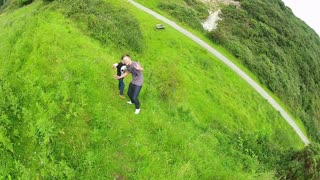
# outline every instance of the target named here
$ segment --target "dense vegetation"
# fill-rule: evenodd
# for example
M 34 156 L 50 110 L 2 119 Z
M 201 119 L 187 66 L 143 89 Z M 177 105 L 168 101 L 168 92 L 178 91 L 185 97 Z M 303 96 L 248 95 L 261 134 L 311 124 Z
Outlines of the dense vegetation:
M 315 141 L 319 141 L 319 134 L 320 100 L 319 96 L 320 48 L 320 38 L 314 31 L 303 22 L 294 16 L 292 12 L 280 1 L 261 1 L 241 0 L 241 7 L 222 5 L 222 16 L 223 20 L 219 22 L 218 29 L 209 34 L 203 33 L 215 42 L 227 48 L 231 52 L 247 67 L 258 76 L 259 80 L 280 97 L 289 107 L 291 112 L 294 112 L 295 116 L 303 120 L 308 129 L 308 133 Z M 285 152 L 280 161 L 282 165 L 277 170 L 277 176 L 280 178 L 296 178 L 319 179 L 319 156 L 320 152 L 316 145 L 311 145 L 311 147 L 307 147 L 301 152 Z M 138 0 L 149 7 L 158 8 L 163 14 L 167 13 L 173 18 L 180 22 L 193 28 L 199 26 L 203 18 L 195 13 L 184 13 L 189 11 L 190 7 L 190 1 L 202 8 L 201 2 L 197 0 L 180 0 L 173 3 L 169 1 L 161 1 L 155 0 L 151 1 Z M 309 151 L 313 149 L 311 155 L 307 156 L 302 156 L 303 153 Z M 170 6 L 163 6 L 163 4 L 173 4 Z M 193 18 L 183 18 L 189 16 Z
M 218 28 L 212 35 L 214 41 L 220 43 L 227 48 L 246 66 L 257 75 L 260 81 L 264 84 L 287 104 L 291 112 L 303 121 L 310 135 L 314 140 L 319 141 L 320 135 L 320 91 L 320 39 L 318 35 L 302 21 L 293 16 L 292 12 L 280 0 L 274 1 L 267 1 L 241 0 L 241 8 L 237 8 L 233 6 L 227 6 L 222 9 L 222 15 L 223 21 L 220 21 Z
M 221 16 L 223 20 L 219 21 L 218 28 L 209 34 L 203 33 L 216 43 L 220 44 L 229 50 L 245 66 L 259 78 L 260 82 L 277 95 L 289 108 L 290 112 L 293 112 L 294 116 L 302 120 L 307 128 L 309 134 L 315 141 L 319 141 L 320 133 L 320 94 L 319 90 L 320 86 L 320 38 L 312 29 L 299 19 L 294 16 L 291 10 L 284 5 L 281 0 L 271 1 L 240 0 L 241 5 L 240 8 L 232 5 L 221 5 L 222 11 Z M 190 10 L 196 3 L 198 7 L 203 7 L 203 4 L 197 0 L 181 0 L 173 3 L 170 1 L 153 1 L 156 7 L 160 10 L 164 11 L 177 20 L 195 29 L 201 25 L 200 23 L 203 19 L 204 11 L 200 8 Z M 140 0 L 138 1 L 148 4 L 146 1 Z
M 0 4 L 1 6 L 5 4 L 6 2 L 6 0 L 0 0 Z
M 137 52 L 141 52 L 143 49 L 143 38 L 140 30 L 139 23 L 134 17 L 127 13 L 125 9 L 114 8 L 110 2 L 101 1 L 97 0 L 86 1 L 80 0 L 65 0 L 60 6 L 64 7 L 63 13 L 68 17 L 69 17 L 79 24 L 83 25 L 80 28 L 84 29 L 90 36 L 97 40 L 105 46 L 113 46 L 119 50 L 130 49 Z
M 116 0 L 34 1 L 29 4 L 21 5 L 19 0 L 12 0 L 9 8 L 0 17 L 0 179 L 173 179 L 228 179 L 273 178 L 276 173 L 275 166 L 286 151 L 302 149 L 303 145 L 294 131 L 270 105 L 234 73 L 219 61 L 182 35 L 169 28 L 164 31 L 155 31 L 154 26 L 158 21 L 135 9 L 125 1 Z M 141 93 L 142 110 L 140 115 L 133 116 L 134 108 L 117 97 L 117 82 L 112 77 L 114 73 L 110 67 L 112 63 L 118 62 L 121 55 L 128 52 L 140 60 L 145 70 L 144 74 L 146 82 Z M 126 85 L 131 80 L 127 78 Z
M 159 8 L 168 12 L 172 16 L 177 18 L 180 22 L 188 24 L 189 26 L 198 30 L 203 31 L 203 29 L 201 23 L 201 19 L 205 19 L 208 15 L 208 11 L 204 4 L 197 1 L 191 0 L 185 0 L 186 4 L 177 2 L 165 1 L 161 1 L 158 6 Z
M 315 180 L 320 179 L 320 145 L 319 143 L 315 143 L 306 147 L 302 150 L 298 151 L 294 151 L 290 150 L 290 151 L 284 153 L 277 166 L 277 171 L 276 176 L 280 179 L 310 179 Z

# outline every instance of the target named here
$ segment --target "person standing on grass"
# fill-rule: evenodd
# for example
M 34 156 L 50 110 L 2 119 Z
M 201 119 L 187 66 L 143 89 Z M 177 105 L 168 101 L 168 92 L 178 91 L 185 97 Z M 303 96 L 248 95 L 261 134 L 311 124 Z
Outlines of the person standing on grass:
M 140 112 L 140 103 L 138 99 L 139 94 L 141 90 L 143 83 L 143 75 L 142 73 L 143 69 L 139 63 L 131 60 L 130 56 L 127 54 L 122 56 L 122 62 L 126 65 L 127 69 L 126 73 L 125 71 L 121 76 L 115 76 L 115 79 L 120 79 L 125 77 L 130 73 L 132 76 L 132 80 L 129 86 L 128 91 L 128 96 L 130 97 L 130 101 L 126 102 L 129 104 L 135 104 L 135 109 L 136 107 L 135 114 L 139 114 Z
M 113 64 L 112 67 L 113 69 L 117 68 L 117 75 L 120 76 L 126 72 L 126 67 L 124 63 L 123 64 L 123 60 L 121 60 L 121 62 Z M 125 79 L 121 78 L 117 80 L 119 81 L 118 87 L 119 91 L 119 96 L 124 99 L 125 98 L 124 93 L 125 83 L 124 85 L 124 80 Z

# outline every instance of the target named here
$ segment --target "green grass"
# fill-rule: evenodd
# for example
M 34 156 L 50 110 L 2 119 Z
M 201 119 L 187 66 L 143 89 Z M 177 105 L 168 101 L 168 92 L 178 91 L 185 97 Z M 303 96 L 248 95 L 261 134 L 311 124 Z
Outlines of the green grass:
M 314 108 L 318 106 L 317 94 L 316 90 L 318 85 L 312 82 L 318 82 L 317 60 L 319 56 L 316 55 L 319 44 L 319 36 L 315 34 L 313 30 L 305 25 L 301 20 L 297 19 L 289 9 L 287 9 L 283 3 L 266 1 L 262 2 L 258 5 L 252 1 L 249 0 L 241 2 L 243 8 L 232 8 L 232 6 L 224 6 L 222 9 L 224 20 L 219 22 L 219 28 L 210 34 L 210 39 L 221 44 L 231 52 L 238 58 L 234 62 L 240 62 L 252 71 L 261 81 L 268 88 L 282 100 L 278 103 L 284 102 L 287 107 L 296 118 L 297 124 L 304 124 L 310 139 L 317 141 L 319 131 L 317 131 L 318 123 L 317 112 Z M 181 15 L 176 13 L 172 13 L 170 8 L 164 9 L 158 6 L 163 2 L 158 0 L 153 0 L 152 3 L 141 0 L 142 3 L 151 6 L 159 12 L 171 18 L 181 22 Z M 264 33 L 257 28 L 262 24 L 268 29 L 269 33 Z M 251 26 L 256 28 L 250 30 L 246 26 L 248 22 L 261 24 Z M 192 20 L 185 23 L 180 23 L 184 26 L 194 27 Z M 301 44 L 307 35 L 310 42 Z M 308 73 L 313 66 L 312 75 Z M 270 67 L 278 69 L 272 72 Z M 291 46 L 286 46 L 288 41 Z M 178 2 L 183 5 L 183 1 Z M 303 46 L 308 43 L 308 47 Z M 253 34 L 259 34 L 257 37 Z M 251 39 L 248 37 L 256 37 Z M 298 87 L 306 87 L 302 89 Z M 184 0 L 186 2 L 191 0 Z M 269 47 L 275 47 L 270 49 Z
M 123 8 L 140 22 L 144 44 L 144 51 L 135 54 L 131 49 L 118 49 L 111 45 L 104 45 L 87 35 L 75 21 L 67 18 L 53 8 L 46 8 L 38 1 L 30 5 L 0 16 L 0 105 L 1 109 L 0 148 L 1 152 L 0 177 L 18 179 L 54 178 L 75 179 L 111 179 L 115 178 L 138 179 L 229 179 L 272 178 L 275 164 L 280 152 L 290 148 L 299 149 L 304 146 L 294 131 L 269 104 L 238 76 L 218 60 L 193 42 L 170 27 L 163 31 L 158 31 L 154 27 L 159 21 L 143 13 L 124 1 L 113 0 L 109 2 L 116 8 Z M 117 94 L 117 81 L 112 78 L 116 72 L 110 68 L 114 62 L 118 62 L 122 54 L 128 52 L 144 67 L 145 83 L 140 94 L 141 114 L 134 116 L 134 107 L 126 104 Z M 127 89 L 131 77 L 125 79 Z
M 159 5 L 161 1 L 157 0 L 138 0 L 136 1 L 147 7 L 172 20 L 195 35 L 205 42 L 218 51 L 222 54 L 243 71 L 248 75 L 265 90 L 268 94 L 274 98 L 291 117 L 299 127 L 305 135 L 306 133 L 307 135 L 307 131 L 305 128 L 301 119 L 294 117 L 283 102 L 269 90 L 266 86 L 261 83 L 257 77 L 236 58 L 222 46 L 214 43 L 213 42 L 208 36 L 208 34 L 202 31 L 202 32 L 196 29 L 191 27 L 184 23 L 179 22 L 176 18 L 171 16 L 168 12 L 162 10 L 157 6 Z M 183 1 L 180 2 L 184 3 Z

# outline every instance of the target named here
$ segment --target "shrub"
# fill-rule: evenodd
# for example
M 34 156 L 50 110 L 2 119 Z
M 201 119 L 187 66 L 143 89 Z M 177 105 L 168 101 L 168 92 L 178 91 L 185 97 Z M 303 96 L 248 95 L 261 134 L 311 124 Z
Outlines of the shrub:
M 113 44 L 117 48 L 121 50 L 130 49 L 137 52 L 143 52 L 143 36 L 140 29 L 138 21 L 125 10 L 117 8 L 112 5 L 101 0 L 67 0 L 61 3 L 61 7 L 64 11 L 65 15 L 75 20 L 76 23 L 88 33 L 88 35 L 97 40 L 104 46 Z
M 289 9 L 284 8 L 284 4 L 279 1 L 262 1 L 246 0 L 241 2 L 241 8 L 237 8 L 232 6 L 226 6 L 222 8 L 222 17 L 223 21 L 219 21 L 218 28 L 212 32 L 211 36 L 213 40 L 225 47 L 256 75 L 260 81 L 287 104 L 293 115 L 302 120 L 307 128 L 308 134 L 313 138 L 319 141 L 319 133 L 320 126 L 317 126 L 319 117 L 319 111 L 314 110 L 310 111 L 313 107 L 319 107 L 319 91 L 315 90 L 320 88 L 319 77 L 320 72 L 319 63 L 320 51 L 317 51 L 320 46 L 319 36 L 309 28 L 300 20 L 295 17 Z
M 17 3 L 19 7 L 31 4 L 33 1 L 34 0 L 17 0 Z
M 264 164 L 259 168 L 265 168 L 263 169 L 265 170 L 259 169 L 263 171 L 266 170 L 270 170 L 272 169 L 274 164 L 277 162 L 278 158 L 281 153 L 281 147 L 276 145 L 272 145 L 271 146 L 272 142 L 271 136 L 269 132 L 251 132 L 241 131 L 237 134 L 233 136 L 234 141 L 234 147 L 240 151 L 245 155 L 250 157 L 259 161 L 259 163 Z M 246 166 L 247 161 L 243 161 L 243 165 Z M 243 158 L 246 156 L 242 157 Z
M 197 16 L 199 19 L 203 19 L 207 18 L 208 14 L 208 10 L 204 3 L 201 2 L 197 0 L 184 0 L 186 4 L 196 11 Z
M 302 150 L 300 151 L 296 151 L 290 150 L 286 152 L 285 153 L 280 160 L 278 164 L 276 175 L 278 178 L 283 179 L 319 179 L 320 177 L 320 145 L 318 144 L 310 144 L 310 145 L 306 147 Z
M 217 30 L 215 31 L 213 31 L 211 37 L 214 42 L 218 44 L 225 44 L 227 40 L 227 38 L 224 32 Z
M 168 13 L 179 21 L 188 25 L 193 28 L 195 28 L 199 30 L 203 30 L 200 19 L 198 18 L 197 13 L 194 9 L 186 5 L 185 5 L 178 3 L 173 3 L 161 2 L 158 6 L 160 9 L 165 11 L 168 12 Z

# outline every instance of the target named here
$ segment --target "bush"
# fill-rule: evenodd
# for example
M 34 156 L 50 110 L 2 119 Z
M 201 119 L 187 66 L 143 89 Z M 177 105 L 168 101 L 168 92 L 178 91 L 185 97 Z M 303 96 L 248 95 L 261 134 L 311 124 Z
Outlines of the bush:
M 212 32 L 211 37 L 215 42 L 220 44 L 225 47 L 245 65 L 251 71 L 257 75 L 258 79 L 284 102 L 288 105 L 289 109 L 295 116 L 303 121 L 309 135 L 314 139 L 319 141 L 319 110 L 315 110 L 320 104 L 320 94 L 317 90 L 320 86 L 320 66 L 319 62 L 320 54 L 320 40 L 318 35 L 304 23 L 295 17 L 289 9 L 284 8 L 284 4 L 280 1 L 264 1 L 244 0 L 240 2 L 242 8 L 238 8 L 231 6 L 226 6 L 222 8 L 222 17 L 223 21 L 219 21 L 218 28 Z
M 310 144 L 310 145 L 306 147 L 302 150 L 300 151 L 296 151 L 290 150 L 286 152 L 285 153 L 280 160 L 278 164 L 276 175 L 279 179 L 312 179 L 310 180 L 320 179 L 320 145 L 318 144 Z
M 188 25 L 193 28 L 200 30 L 203 30 L 201 23 L 201 21 L 198 16 L 197 12 L 192 8 L 186 5 L 185 5 L 178 3 L 173 3 L 161 2 L 158 6 L 160 9 L 165 11 L 168 12 L 168 13 L 179 21 Z
M 17 3 L 19 7 L 31 4 L 33 1 L 34 0 L 17 0 Z
M 61 3 L 61 7 L 64 11 L 65 15 L 76 21 L 83 30 L 88 33 L 88 35 L 97 40 L 104 46 L 111 45 L 115 45 L 117 49 L 123 50 L 130 49 L 137 52 L 143 52 L 143 36 L 140 29 L 138 21 L 125 10 L 116 8 L 111 4 L 101 0 L 67 0 Z
M 43 4 L 49 4 L 57 0 L 41 0 L 45 3 Z M 59 0 L 61 1 L 63 0 Z
M 268 132 L 253 132 L 241 131 L 237 134 L 233 135 L 234 142 L 234 147 L 238 150 L 242 152 L 240 157 L 238 158 L 243 158 L 243 164 L 244 166 L 248 166 L 248 161 L 245 161 L 246 157 L 250 157 L 258 161 L 261 165 L 260 164 L 261 171 L 269 171 L 273 169 L 274 164 L 276 164 L 279 156 L 282 152 L 281 147 L 274 144 L 272 146 L 272 140 L 271 136 L 273 136 Z
M 196 11 L 197 17 L 200 19 L 206 19 L 208 16 L 208 10 L 204 3 L 201 2 L 197 0 L 184 0 L 186 4 Z

